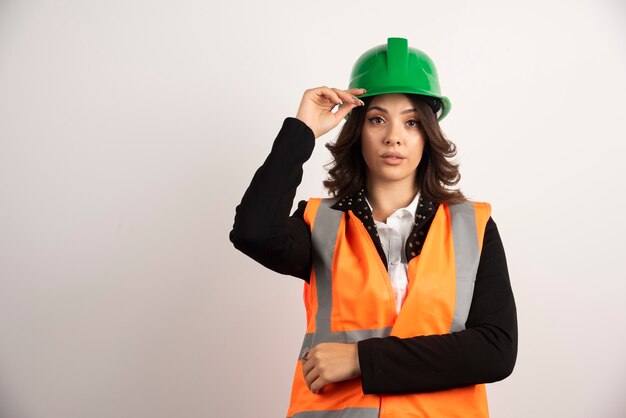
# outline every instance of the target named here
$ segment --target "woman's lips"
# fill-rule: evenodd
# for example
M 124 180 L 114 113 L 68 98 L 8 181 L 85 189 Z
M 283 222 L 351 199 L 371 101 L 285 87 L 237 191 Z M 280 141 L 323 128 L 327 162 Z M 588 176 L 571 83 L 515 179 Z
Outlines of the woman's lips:
M 402 163 L 405 158 L 402 154 L 394 152 L 386 152 L 388 153 L 384 153 L 381 157 L 385 163 L 389 164 L 390 165 L 398 165 Z

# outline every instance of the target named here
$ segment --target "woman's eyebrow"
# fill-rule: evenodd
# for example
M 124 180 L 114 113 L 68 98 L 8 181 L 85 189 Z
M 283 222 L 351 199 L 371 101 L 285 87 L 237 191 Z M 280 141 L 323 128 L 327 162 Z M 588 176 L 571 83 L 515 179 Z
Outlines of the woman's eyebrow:
M 381 107 L 377 106 L 373 106 L 368 109 L 368 113 L 371 110 L 378 110 L 384 113 L 388 114 L 389 112 L 385 109 Z M 412 109 L 407 109 L 401 112 L 401 114 L 405 114 L 412 113 L 418 111 L 414 108 L 410 108 Z

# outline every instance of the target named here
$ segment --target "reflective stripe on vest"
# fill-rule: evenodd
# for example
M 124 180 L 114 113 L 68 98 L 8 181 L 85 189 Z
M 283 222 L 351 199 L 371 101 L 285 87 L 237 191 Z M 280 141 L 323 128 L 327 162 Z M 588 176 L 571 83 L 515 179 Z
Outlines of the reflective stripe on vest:
M 484 232 L 491 210 L 488 203 L 468 202 L 452 205 L 441 204 L 435 214 L 420 255 L 412 258 L 408 266 L 408 286 L 407 297 L 399 314 L 395 310 L 395 297 L 388 273 L 364 225 L 350 210 L 346 212 L 332 209 L 335 199 L 310 199 L 303 217 L 311 229 L 313 252 L 311 279 L 304 286 L 304 297 L 307 314 L 307 330 L 298 359 L 304 354 L 304 350 L 325 342 L 354 343 L 364 339 L 393 335 L 404 338 L 420 335 L 440 334 L 464 330 L 472 300 Z M 475 385 L 462 388 L 426 393 L 398 395 L 365 395 L 362 391 L 360 378 L 329 384 L 317 396 L 310 393 L 303 376 L 302 361 L 297 361 L 288 414 L 288 418 L 357 418 L 409 416 L 432 417 L 488 417 L 485 385 Z
M 474 285 L 480 257 L 480 252 L 477 233 L 476 219 L 473 204 L 470 202 L 462 202 L 464 203 L 449 206 L 453 239 L 455 259 L 456 285 L 456 294 L 455 307 L 453 321 L 450 332 L 454 332 L 464 330 L 473 297 Z
M 291 418 L 379 418 L 379 408 L 346 408 L 341 410 L 306 411 L 294 414 Z

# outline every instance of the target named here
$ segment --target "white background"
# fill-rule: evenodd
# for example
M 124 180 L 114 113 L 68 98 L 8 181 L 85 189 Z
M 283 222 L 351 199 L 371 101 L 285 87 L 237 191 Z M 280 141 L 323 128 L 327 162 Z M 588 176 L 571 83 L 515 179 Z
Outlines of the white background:
M 305 326 L 301 280 L 270 272 L 235 250 L 228 240 L 235 208 L 286 116 L 294 116 L 304 89 L 321 85 L 346 88 L 353 62 L 364 51 L 397 35 L 431 56 L 438 68 L 443 92 L 454 106 L 441 126 L 458 147 L 462 174 L 461 188 L 474 200 L 490 201 L 505 247 L 519 315 L 519 355 L 513 375 L 488 387 L 492 417 L 626 417 L 626 295 L 624 188 L 626 64 L 626 4 L 617 0 L 504 2 L 500 1 L 314 1 L 235 2 L 134 0 L 84 1 L 0 1 L 0 416 L 10 418 L 135 418 L 284 417 L 295 363 Z M 336 130 L 319 140 L 296 199 L 320 196 L 329 154 L 322 144 L 335 138 Z

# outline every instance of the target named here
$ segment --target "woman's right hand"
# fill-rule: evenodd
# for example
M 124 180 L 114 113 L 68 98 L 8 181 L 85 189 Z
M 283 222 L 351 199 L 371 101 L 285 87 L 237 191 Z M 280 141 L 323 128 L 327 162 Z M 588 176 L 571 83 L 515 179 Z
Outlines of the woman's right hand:
M 356 95 L 364 94 L 366 89 L 354 88 L 356 89 L 342 90 L 325 86 L 306 90 L 302 98 L 296 117 L 311 128 L 316 138 L 320 137 L 338 125 L 341 120 L 355 107 L 364 105 L 363 101 L 357 98 Z M 332 110 L 338 104 L 343 104 L 334 114 Z

